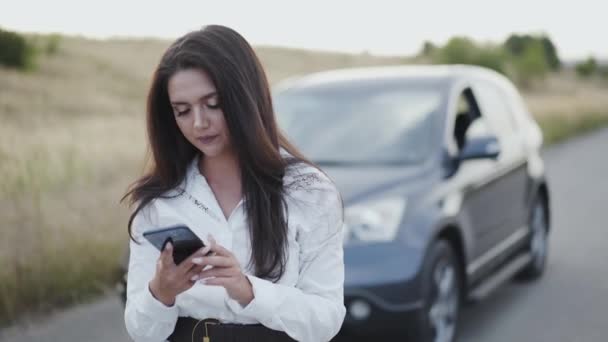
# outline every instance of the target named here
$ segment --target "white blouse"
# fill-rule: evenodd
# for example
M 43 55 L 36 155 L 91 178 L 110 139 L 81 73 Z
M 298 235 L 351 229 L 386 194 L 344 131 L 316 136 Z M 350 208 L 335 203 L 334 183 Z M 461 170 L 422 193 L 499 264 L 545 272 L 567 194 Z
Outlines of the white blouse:
M 198 171 L 198 156 L 190 164 L 184 181 L 172 194 L 180 194 L 179 188 L 186 190 L 180 195 L 172 199 L 156 198 L 134 217 L 132 232 L 139 245 L 131 240 L 127 287 L 127 298 L 124 316 L 127 331 L 134 341 L 163 342 L 173 332 L 178 316 L 189 316 L 197 319 L 214 318 L 221 322 L 247 324 L 260 323 L 269 328 L 286 332 L 294 340 L 315 342 L 328 341 L 338 333 L 346 312 L 343 300 L 344 266 L 343 257 L 343 225 L 341 200 L 335 185 L 320 171 L 313 167 L 301 164 L 289 167 L 284 178 L 288 211 L 288 256 L 284 275 L 275 283 L 255 276 L 249 265 L 251 246 L 245 211 L 241 201 L 226 219 L 205 177 Z M 141 235 L 144 231 L 184 223 L 208 245 L 207 234 L 211 233 L 218 243 L 232 252 L 253 286 L 254 298 L 245 308 L 229 297 L 224 287 L 206 285 L 196 282 L 192 288 L 178 295 L 173 306 L 168 307 L 153 297 L 147 285 L 153 277 L 160 252 Z M 288 153 L 281 149 L 284 156 Z

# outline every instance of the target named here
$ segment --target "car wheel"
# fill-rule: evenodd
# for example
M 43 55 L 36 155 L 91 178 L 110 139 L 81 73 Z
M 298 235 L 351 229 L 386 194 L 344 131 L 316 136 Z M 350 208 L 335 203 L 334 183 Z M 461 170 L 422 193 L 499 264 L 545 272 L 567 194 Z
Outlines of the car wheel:
M 539 278 L 543 274 L 546 264 L 548 252 L 548 230 L 547 209 L 544 201 L 540 197 L 534 201 L 529 221 L 529 225 L 531 230 L 531 234 L 529 242 L 528 249 L 532 257 L 532 259 L 528 265 L 518 274 L 517 279 L 522 280 L 531 280 Z
M 450 342 L 455 340 L 457 331 L 461 297 L 461 270 L 453 249 L 447 241 L 438 240 L 431 246 L 424 264 L 422 284 L 423 288 L 423 309 L 420 314 L 417 341 Z

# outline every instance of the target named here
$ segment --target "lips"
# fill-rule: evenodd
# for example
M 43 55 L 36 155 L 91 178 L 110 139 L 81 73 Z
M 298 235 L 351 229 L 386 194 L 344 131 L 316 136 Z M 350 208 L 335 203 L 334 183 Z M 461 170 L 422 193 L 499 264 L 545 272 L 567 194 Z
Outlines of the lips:
M 208 144 L 214 141 L 218 136 L 219 135 L 212 135 L 214 136 L 200 137 L 196 139 L 201 142 L 203 144 Z

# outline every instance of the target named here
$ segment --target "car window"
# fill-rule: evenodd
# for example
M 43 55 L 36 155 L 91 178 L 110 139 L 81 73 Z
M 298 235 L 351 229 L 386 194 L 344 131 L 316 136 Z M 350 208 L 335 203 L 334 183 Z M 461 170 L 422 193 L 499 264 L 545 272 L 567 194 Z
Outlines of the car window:
M 470 125 L 466 133 L 466 140 L 473 138 L 486 137 L 494 135 L 492 131 L 489 126 L 486 118 L 482 116 L 475 119 Z
M 479 112 L 476 100 L 476 98 L 471 89 L 467 89 L 462 92 L 457 101 L 457 110 L 454 122 L 454 139 L 459 150 L 463 148 L 466 140 L 476 137 L 482 137 L 494 135 L 483 114 Z
M 444 97 L 442 89 L 435 86 L 409 85 L 381 83 L 369 84 L 341 84 L 320 88 L 308 88 L 289 90 L 275 94 L 274 102 L 278 123 L 289 139 L 316 163 L 368 163 L 372 164 L 393 163 L 419 163 L 427 158 L 437 140 L 433 138 L 439 126 L 437 119 Z
M 475 90 L 482 114 L 488 119 L 488 124 L 497 132 L 499 136 L 507 136 L 513 133 L 516 129 L 512 111 L 507 98 L 506 94 L 495 85 L 493 83 L 481 80 Z

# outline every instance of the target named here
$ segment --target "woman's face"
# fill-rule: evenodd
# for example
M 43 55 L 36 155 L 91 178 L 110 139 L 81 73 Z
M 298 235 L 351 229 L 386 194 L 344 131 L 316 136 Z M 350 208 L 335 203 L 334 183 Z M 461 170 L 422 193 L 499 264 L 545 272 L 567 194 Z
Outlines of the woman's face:
M 168 93 L 178 127 L 187 140 L 206 156 L 212 157 L 232 152 L 230 136 L 225 120 L 223 112 L 219 105 L 215 86 L 207 73 L 199 69 L 185 69 L 176 72 L 168 79 Z

